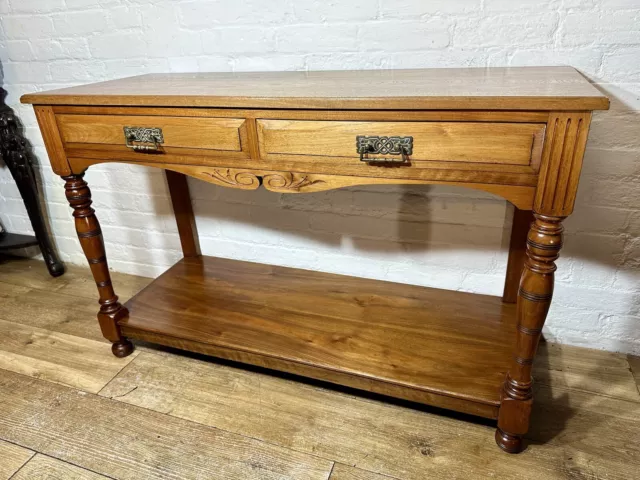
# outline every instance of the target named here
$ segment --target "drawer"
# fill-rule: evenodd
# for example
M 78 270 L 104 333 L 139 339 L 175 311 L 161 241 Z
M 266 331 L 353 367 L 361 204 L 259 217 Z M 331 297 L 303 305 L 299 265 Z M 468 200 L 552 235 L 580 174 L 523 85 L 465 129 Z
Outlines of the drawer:
M 77 147 L 83 145 L 119 146 L 124 151 L 127 143 L 125 136 L 125 127 L 135 128 L 128 131 L 131 136 L 129 140 L 130 150 L 140 152 L 176 153 L 187 154 L 191 151 L 196 154 L 207 151 L 240 152 L 243 148 L 242 138 L 245 134 L 245 119 L 233 118 L 184 117 L 159 116 L 95 115 L 60 114 L 55 117 L 65 146 Z M 161 134 L 161 140 L 156 148 L 152 140 L 160 138 L 157 134 Z
M 260 156 L 263 160 L 302 159 L 313 161 L 347 158 L 355 161 L 360 159 L 356 143 L 356 136 L 412 137 L 412 152 L 408 158 L 411 164 L 427 161 L 459 162 L 500 164 L 538 167 L 545 125 L 533 123 L 471 122 L 452 122 L 320 121 L 259 119 L 257 123 Z M 375 159 L 376 155 L 366 157 Z M 382 156 L 386 158 L 391 157 L 387 154 Z

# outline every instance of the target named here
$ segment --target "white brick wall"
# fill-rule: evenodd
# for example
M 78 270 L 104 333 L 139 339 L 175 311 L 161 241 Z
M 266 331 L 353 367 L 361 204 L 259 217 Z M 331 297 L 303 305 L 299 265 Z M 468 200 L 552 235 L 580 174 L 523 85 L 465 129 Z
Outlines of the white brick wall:
M 150 72 L 397 68 L 572 64 L 612 97 L 612 110 L 595 114 L 575 215 L 566 222 L 567 234 L 559 270 L 555 299 L 546 328 L 546 336 L 568 343 L 640 354 L 640 0 L 347 0 L 0 0 L 1 32 L 0 56 L 9 105 L 16 109 L 39 158 L 47 210 L 59 250 L 66 262 L 85 264 L 59 179 L 51 173 L 31 107 L 18 105 L 22 93 Z M 361 187 L 314 194 L 284 196 L 264 191 L 246 193 L 190 180 L 204 253 L 417 284 L 500 295 L 505 267 L 510 209 L 501 199 L 475 191 L 444 187 Z M 102 165 L 91 168 L 87 176 L 104 231 L 112 269 L 144 275 L 157 275 L 180 257 L 179 243 L 162 172 L 139 167 Z M 6 167 L 0 170 L 0 219 L 11 231 L 30 232 L 28 219 Z

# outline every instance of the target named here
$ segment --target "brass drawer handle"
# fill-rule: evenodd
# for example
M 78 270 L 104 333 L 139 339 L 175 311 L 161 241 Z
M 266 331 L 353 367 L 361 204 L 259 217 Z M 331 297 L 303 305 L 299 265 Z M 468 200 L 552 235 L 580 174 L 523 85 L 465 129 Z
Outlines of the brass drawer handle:
M 386 137 L 388 136 L 356 136 L 356 142 L 357 150 L 360 155 L 360 161 L 370 163 L 408 163 L 409 157 L 413 151 L 413 136 L 404 137 L 396 136 Z M 383 154 L 400 155 L 400 158 L 368 158 L 364 155 L 373 154 Z
M 134 127 L 130 127 L 124 126 L 125 146 L 132 149 L 137 152 L 148 152 L 148 153 L 160 151 L 160 146 L 164 141 L 164 140 L 161 128 Z M 152 143 L 152 145 L 145 145 L 135 144 L 131 142 L 148 143 Z

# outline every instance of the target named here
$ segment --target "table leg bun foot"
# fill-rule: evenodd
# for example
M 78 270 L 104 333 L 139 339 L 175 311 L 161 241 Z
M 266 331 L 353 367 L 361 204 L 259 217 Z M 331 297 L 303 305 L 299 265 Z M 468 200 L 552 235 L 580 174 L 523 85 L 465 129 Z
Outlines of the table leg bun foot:
M 132 353 L 134 349 L 132 342 L 125 338 L 124 338 L 119 341 L 112 344 L 112 351 L 113 355 L 119 358 L 123 358 L 126 357 Z
M 508 453 L 520 453 L 523 449 L 523 441 L 522 436 L 512 435 L 507 433 L 503 431 L 498 427 L 495 434 L 495 439 L 498 446 L 503 450 Z

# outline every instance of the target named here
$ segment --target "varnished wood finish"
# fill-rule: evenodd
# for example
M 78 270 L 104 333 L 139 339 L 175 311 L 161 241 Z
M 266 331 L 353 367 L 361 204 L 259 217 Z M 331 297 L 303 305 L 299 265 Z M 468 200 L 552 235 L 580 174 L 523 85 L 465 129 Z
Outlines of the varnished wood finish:
M 21 100 L 26 103 L 40 104 L 142 106 L 165 106 L 340 109 L 443 110 L 455 109 L 482 110 L 588 110 L 608 108 L 609 100 L 571 67 L 511 67 L 507 68 L 490 68 L 346 71 L 152 74 L 47 92 L 24 95 Z
M 73 210 L 77 235 L 92 272 L 99 294 L 100 309 L 98 315 L 98 320 L 104 337 L 112 342 L 112 352 L 118 357 L 124 357 L 132 353 L 133 349 L 131 342 L 121 335 L 117 322 L 128 315 L 127 310 L 119 302 L 111 281 L 101 229 L 94 210 L 91 206 L 91 192 L 82 175 L 73 175 L 62 177 L 65 181 L 65 193 L 68 201 Z
M 63 141 L 67 143 L 87 143 L 92 144 L 125 145 L 124 126 L 134 127 L 161 128 L 164 139 L 162 147 L 218 150 L 223 151 L 241 151 L 241 143 L 240 132 L 245 119 L 229 118 L 195 118 L 181 117 L 129 116 L 125 115 L 117 116 L 87 115 L 58 115 L 57 120 Z
M 57 124 L 55 115 L 51 106 L 36 105 L 34 110 L 45 145 L 50 163 L 55 174 L 62 176 L 71 174 L 71 170 L 68 163 L 64 147 Z
M 501 304 L 500 298 L 423 288 L 309 271 L 205 257 L 183 259 L 125 305 L 131 314 L 119 323 L 125 335 L 299 374 L 493 418 L 500 401 L 500 383 L 506 372 L 509 349 L 515 334 L 515 307 Z M 459 351 L 454 357 L 445 353 L 452 350 Z
M 6 480 L 36 452 L 112 478 L 190 478 L 218 476 L 198 469 L 211 463 L 221 470 L 254 454 L 254 445 L 270 445 L 276 448 L 259 451 L 260 465 L 273 465 L 305 454 L 334 463 L 332 474 L 350 475 L 369 480 L 418 480 L 446 478 L 465 480 L 528 478 L 534 473 L 537 480 L 557 480 L 569 478 L 609 478 L 634 480 L 640 467 L 640 451 L 635 447 L 640 429 L 640 396 L 632 375 L 639 370 L 626 355 L 541 342 L 533 370 L 537 392 L 527 450 L 516 458 L 507 457 L 488 440 L 493 428 L 484 422 L 469 422 L 431 410 L 385 401 L 277 375 L 258 369 L 244 369 L 198 356 L 146 347 L 98 393 L 105 399 L 98 408 L 86 404 L 95 394 L 74 387 L 70 390 L 38 377 L 38 369 L 21 375 L 0 374 L 0 439 L 0 478 Z M 54 279 L 40 273 L 42 261 L 14 257 L 0 262 L 0 317 L 20 326 L 42 325 L 51 332 L 63 331 L 76 338 L 99 338 L 91 324 L 95 287 L 88 269 L 71 265 L 65 275 Z M 153 280 L 116 273 L 112 275 L 122 299 Z M 269 478 L 267 470 L 246 470 L 244 480 Z M 208 429 L 233 434 L 216 438 L 216 448 L 210 450 Z M 39 346 L 56 356 L 56 342 L 41 342 Z M 26 372 L 21 363 L 29 360 L 16 356 L 12 368 Z M 297 480 L 309 477 L 308 470 L 298 469 L 292 475 Z M 133 406 L 140 416 L 130 417 L 122 404 Z M 72 352 L 80 369 L 83 352 Z M 66 310 L 59 303 L 63 298 L 73 301 Z M 130 428 L 135 432 L 124 437 L 113 437 Z M 74 382 L 73 374 L 59 379 L 63 383 Z M 180 449 L 186 440 L 189 450 Z
M 565 217 L 572 213 L 574 205 L 591 118 L 591 112 L 575 112 L 573 113 L 554 113 L 550 115 L 545 149 L 543 155 L 540 177 L 537 187 L 534 205 L 534 210 L 541 214 Z
M 540 145 L 545 124 L 516 124 L 483 122 L 356 122 L 268 120 L 258 119 L 258 136 L 261 158 L 267 160 L 291 157 L 303 161 L 313 161 L 315 157 L 329 161 L 347 158 L 359 161 L 359 155 L 355 146 L 355 136 L 411 136 L 413 140 L 413 153 L 409 157 L 411 163 L 425 161 L 440 161 L 505 164 L 527 166 L 533 163 L 539 163 L 539 149 L 535 159 L 533 153 L 534 145 Z M 385 158 L 390 155 L 377 155 Z
M 531 372 L 538 344 L 553 294 L 555 265 L 562 243 L 562 218 L 534 214 L 534 221 L 531 225 L 527 238 L 526 258 L 518 293 L 517 308 L 517 338 L 509 371 L 504 383 L 496 439 L 499 446 L 508 452 L 519 452 L 522 448 L 522 438 L 529 428 L 529 420 L 533 396 Z
M 528 210 L 521 210 L 515 206 L 513 214 L 509 252 L 503 296 L 502 298 L 504 303 L 516 303 L 518 294 L 519 282 L 523 271 L 526 254 L 526 241 L 530 226 L 533 219 L 532 212 Z
M 551 299 L 555 261 L 560 247 L 561 221 L 573 211 L 592 110 L 608 108 L 608 100 L 571 67 L 528 68 L 351 72 L 316 72 L 150 75 L 24 96 L 22 101 L 34 103 L 54 170 L 67 180 L 67 196 L 75 211 L 77 230 L 101 294 L 100 326 L 119 357 L 131 352 L 128 336 L 492 418 L 498 418 L 497 442 L 506 452 L 521 451 L 532 407 L 531 371 L 537 345 Z M 503 300 L 403 286 L 200 257 L 186 175 L 227 187 L 251 190 L 261 187 L 280 193 L 303 193 L 367 184 L 444 184 L 475 188 L 501 196 L 516 206 Z M 102 239 L 82 175 L 89 166 L 103 162 L 127 162 L 165 169 L 185 258 L 130 302 L 131 316 L 118 302 L 110 283 Z M 355 144 L 356 135 L 413 136 L 414 151 L 401 166 L 361 162 Z M 123 126 L 160 127 L 166 140 L 154 153 L 133 151 L 124 145 Z M 535 220 L 527 233 L 531 210 Z
M 183 254 L 186 257 L 194 257 L 200 255 L 200 248 L 197 230 L 187 179 L 184 174 L 167 169 L 165 173 L 175 216 Z

